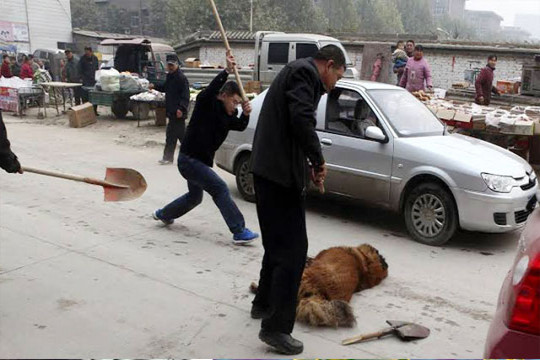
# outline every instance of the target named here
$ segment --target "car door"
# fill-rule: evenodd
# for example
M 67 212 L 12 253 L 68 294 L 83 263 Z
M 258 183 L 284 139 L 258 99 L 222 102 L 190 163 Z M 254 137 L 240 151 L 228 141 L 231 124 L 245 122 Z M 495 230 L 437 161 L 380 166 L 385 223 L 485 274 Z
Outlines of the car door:
M 393 149 L 391 138 L 389 142 L 383 143 L 366 138 L 365 131 L 368 126 L 377 126 L 388 136 L 388 131 L 366 95 L 354 89 L 338 87 L 329 94 L 323 97 L 318 110 L 318 133 L 328 170 L 328 174 L 325 184 L 328 191 L 382 205 L 389 204 Z

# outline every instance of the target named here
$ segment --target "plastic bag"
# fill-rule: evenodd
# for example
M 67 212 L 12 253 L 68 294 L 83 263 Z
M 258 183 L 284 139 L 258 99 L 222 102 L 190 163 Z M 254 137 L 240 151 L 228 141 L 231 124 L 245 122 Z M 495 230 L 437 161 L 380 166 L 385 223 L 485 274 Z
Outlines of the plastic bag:
M 129 74 L 122 73 L 121 75 L 120 73 L 120 89 L 123 91 L 137 91 L 141 90 L 141 87 L 139 83 L 136 78 Z
M 102 69 L 100 72 L 100 79 L 101 87 L 103 91 L 120 91 L 120 73 L 115 69 L 107 69 L 109 70 Z

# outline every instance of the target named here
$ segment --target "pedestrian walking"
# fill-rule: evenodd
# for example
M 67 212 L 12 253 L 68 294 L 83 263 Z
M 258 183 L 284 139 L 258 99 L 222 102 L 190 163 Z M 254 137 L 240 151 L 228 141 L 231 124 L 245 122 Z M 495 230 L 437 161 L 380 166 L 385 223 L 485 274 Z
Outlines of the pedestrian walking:
M 252 164 L 258 216 L 262 235 L 264 254 L 258 289 L 251 311 L 252 318 L 263 319 L 259 336 L 261 340 L 283 354 L 292 355 L 303 352 L 303 344 L 291 336 L 295 320 L 298 289 L 306 260 L 308 245 L 305 215 L 305 197 L 309 182 L 309 175 L 316 185 L 321 186 L 326 175 L 326 167 L 316 130 L 315 112 L 322 94 L 331 91 L 346 69 L 345 55 L 336 45 L 327 45 L 319 50 L 315 57 L 296 60 L 283 68 L 274 80 L 264 100 L 253 143 Z
M 496 55 L 490 55 L 488 58 L 488 64 L 480 72 L 476 79 L 475 84 L 476 95 L 475 100 L 476 104 L 488 106 L 491 101 L 491 94 L 493 93 L 497 95 L 501 95 L 498 90 L 493 84 L 494 77 L 494 73 L 498 59 Z
M 79 67 L 73 53 L 69 48 L 65 50 L 66 59 L 65 68 L 65 73 L 66 81 L 70 83 L 81 83 L 81 80 L 79 72 Z M 82 89 L 80 86 L 73 89 L 73 96 L 75 105 L 80 105 L 82 101 Z
M 426 84 L 429 89 L 433 87 L 430 67 L 424 56 L 423 52 L 424 50 L 422 45 L 416 45 L 414 52 L 414 56 L 408 60 L 408 61 L 399 85 L 411 92 L 413 92 L 426 89 Z
M 196 104 L 180 149 L 178 160 L 178 166 L 180 173 L 188 182 L 188 192 L 161 209 L 154 211 L 153 216 L 155 220 L 159 220 L 168 225 L 198 206 L 202 201 L 204 191 L 210 194 L 221 213 L 226 223 L 233 235 L 233 243 L 240 245 L 248 244 L 259 236 L 245 227 L 244 217 L 232 199 L 226 183 L 212 170 L 215 153 L 227 136 L 230 130 L 239 131 L 244 131 L 248 125 L 251 106 L 248 101 L 243 102 L 239 85 L 231 81 L 227 82 L 228 76 L 234 70 L 234 57 L 227 55 L 227 68 L 216 76 L 205 90 L 197 96 Z M 239 118 L 237 107 L 242 104 L 243 112 Z
M 16 155 L 12 152 L 9 141 L 7 135 L 7 131 L 3 121 L 2 112 L 0 109 L 0 167 L 9 173 L 22 173 L 21 166 Z
M 167 63 L 168 71 L 165 83 L 162 85 L 151 85 L 150 88 L 154 88 L 159 91 L 165 92 L 165 101 L 166 113 L 169 120 L 166 131 L 166 143 L 162 159 L 158 162 L 161 164 L 171 164 L 174 160 L 174 155 L 176 148 L 177 141 L 181 143 L 185 133 L 185 121 L 187 117 L 190 98 L 189 84 L 187 79 L 180 69 L 176 55 L 167 55 Z
M 89 91 L 83 88 L 88 87 L 93 87 L 96 82 L 95 77 L 95 73 L 99 67 L 99 62 L 97 58 L 93 53 L 92 47 L 87 46 L 89 47 L 85 47 L 85 53 L 80 59 L 78 65 L 79 76 L 81 77 L 83 87 L 81 95 L 83 103 L 89 102 Z M 97 105 L 94 105 L 95 114 L 99 116 L 97 109 Z
M 0 71 L 0 75 L 6 78 L 11 78 L 12 76 L 10 64 L 10 60 L 8 55 L 6 54 L 5 53 L 2 57 L 2 63 Z

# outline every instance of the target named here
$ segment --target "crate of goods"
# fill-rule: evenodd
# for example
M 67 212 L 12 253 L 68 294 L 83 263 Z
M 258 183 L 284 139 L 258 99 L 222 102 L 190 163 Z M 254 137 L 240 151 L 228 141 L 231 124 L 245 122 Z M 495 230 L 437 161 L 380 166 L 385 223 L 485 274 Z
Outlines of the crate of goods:
M 96 123 L 96 117 L 92 103 L 87 102 L 81 105 L 74 106 L 68 111 L 69 115 L 69 126 L 75 128 L 79 128 L 87 126 L 91 124 Z
M 472 118 L 472 114 L 466 109 L 458 109 L 460 110 L 456 110 L 453 120 L 458 127 L 466 129 L 472 129 L 473 127 Z
M 18 112 L 19 108 L 18 90 L 14 88 L 4 87 L 0 87 L 0 110 L 7 111 Z
M 507 94 L 518 94 L 519 92 L 520 82 L 518 81 L 512 81 L 501 80 L 497 81 L 497 89 L 500 93 Z
M 187 58 L 185 61 L 185 66 L 189 68 L 199 68 L 201 64 L 200 60 L 197 58 L 193 57 L 191 58 Z

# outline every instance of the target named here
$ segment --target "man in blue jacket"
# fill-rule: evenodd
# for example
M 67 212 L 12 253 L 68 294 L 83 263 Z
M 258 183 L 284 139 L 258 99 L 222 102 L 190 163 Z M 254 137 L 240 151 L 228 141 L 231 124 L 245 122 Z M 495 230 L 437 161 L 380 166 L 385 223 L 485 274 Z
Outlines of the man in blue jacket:
M 230 130 L 239 131 L 244 131 L 248 125 L 251 108 L 249 101 L 243 102 L 238 84 L 231 81 L 227 82 L 228 76 L 233 70 L 235 58 L 229 55 L 227 59 L 227 68 L 216 76 L 206 89 L 199 93 L 191 119 L 181 146 L 178 162 L 178 167 L 181 174 L 188 182 L 188 192 L 161 209 L 157 210 L 153 213 L 154 219 L 169 225 L 201 203 L 204 191 L 210 194 L 222 215 L 233 236 L 233 244 L 242 245 L 253 242 L 259 235 L 246 228 L 244 218 L 231 197 L 226 183 L 212 170 L 215 153 L 226 138 Z M 242 104 L 243 112 L 239 118 L 237 107 Z
M 185 121 L 187 117 L 190 97 L 188 80 L 179 68 L 178 58 L 174 55 L 167 55 L 167 61 L 168 73 L 164 84 L 153 86 L 156 90 L 165 92 L 166 112 L 168 119 L 169 119 L 166 132 L 166 143 L 162 160 L 159 161 L 160 164 L 171 164 L 174 159 L 174 155 L 176 148 L 176 144 L 179 140 L 181 143 L 185 132 Z

